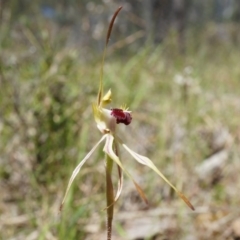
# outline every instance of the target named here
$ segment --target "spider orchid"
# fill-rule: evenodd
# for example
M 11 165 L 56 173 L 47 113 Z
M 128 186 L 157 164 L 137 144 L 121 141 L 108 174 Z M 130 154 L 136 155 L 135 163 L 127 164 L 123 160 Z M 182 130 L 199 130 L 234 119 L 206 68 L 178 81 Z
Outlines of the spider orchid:
M 119 157 L 118 145 L 120 145 L 132 155 L 132 157 L 140 163 L 146 165 L 157 173 L 166 183 L 170 185 L 192 210 L 194 210 L 194 208 L 187 198 L 171 184 L 165 176 L 161 173 L 150 159 L 135 152 L 126 145 L 117 134 L 117 128 L 118 124 L 122 124 L 129 125 L 132 120 L 131 112 L 125 106 L 118 108 L 113 108 L 109 109 L 105 108 L 112 100 L 111 89 L 103 96 L 103 68 L 106 51 L 115 19 L 122 7 L 119 7 L 113 16 L 108 29 L 101 67 L 99 88 L 97 102 L 92 104 L 94 117 L 98 128 L 102 134 L 101 138 L 74 170 L 69 181 L 65 195 L 60 208 L 61 209 L 71 186 L 75 178 L 84 164 L 90 157 L 99 145 L 103 142 L 105 142 L 103 150 L 106 155 L 106 185 L 107 213 L 108 217 L 107 221 L 108 235 L 107 239 L 111 239 L 111 225 L 113 217 L 113 208 L 114 204 L 118 199 L 121 193 L 123 184 L 123 172 L 132 180 L 138 192 L 143 200 L 147 203 L 149 203 L 142 189 L 135 181 L 129 172 L 123 165 Z M 117 164 L 119 177 L 118 182 L 118 189 L 114 198 L 114 193 L 111 175 L 114 161 Z

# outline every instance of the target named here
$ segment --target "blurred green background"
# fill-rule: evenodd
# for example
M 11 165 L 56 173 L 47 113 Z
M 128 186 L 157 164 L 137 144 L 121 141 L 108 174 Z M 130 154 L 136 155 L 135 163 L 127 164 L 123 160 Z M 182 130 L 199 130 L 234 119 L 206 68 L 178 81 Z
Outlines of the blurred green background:
M 132 149 L 152 159 L 157 166 L 191 201 L 197 210 L 193 213 L 184 204 L 155 173 L 137 163 L 123 151 L 122 161 L 145 191 L 150 203 L 148 208 L 140 199 L 131 181 L 125 177 L 123 192 L 115 208 L 114 239 L 141 240 L 155 240 L 240 239 L 240 196 L 240 123 L 240 2 L 236 0 L 189 0 L 109 1 L 63 0 L 56 1 L 0 0 L 0 240 L 43 240 L 105 239 L 105 180 L 104 157 L 101 146 L 85 165 L 74 183 L 62 212 L 58 210 L 72 170 L 100 138 L 101 134 L 97 129 L 92 114 L 91 103 L 96 100 L 101 61 L 109 20 L 120 4 L 123 8 L 114 26 L 106 59 L 104 74 L 105 91 L 111 88 L 113 95 L 112 107 L 129 106 L 133 116 L 132 124 L 120 130 L 120 134 Z

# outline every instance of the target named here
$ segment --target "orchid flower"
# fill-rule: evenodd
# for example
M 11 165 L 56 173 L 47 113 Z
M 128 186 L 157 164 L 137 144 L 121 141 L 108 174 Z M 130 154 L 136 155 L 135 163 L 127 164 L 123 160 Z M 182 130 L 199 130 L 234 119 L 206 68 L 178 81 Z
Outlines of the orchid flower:
M 121 193 L 123 184 L 123 172 L 132 180 L 138 192 L 143 200 L 147 203 L 149 203 L 143 191 L 122 163 L 119 157 L 119 144 L 137 161 L 142 164 L 147 166 L 157 173 L 170 187 L 174 189 L 176 193 L 180 196 L 191 209 L 194 210 L 194 208 L 187 198 L 171 184 L 165 176 L 161 173 L 150 159 L 135 152 L 126 145 L 117 134 L 117 130 L 118 124 L 122 124 L 129 125 L 132 120 L 131 111 L 129 111 L 127 107 L 123 106 L 118 108 L 113 108 L 107 109 L 106 107 L 112 100 L 112 94 L 110 89 L 104 96 L 103 91 L 103 68 L 106 50 L 110 37 L 113 25 L 116 17 L 122 8 L 123 7 L 119 7 L 113 16 L 109 25 L 103 57 L 100 74 L 100 81 L 97 102 L 92 104 L 93 112 L 97 127 L 102 134 L 101 138 L 74 170 L 70 178 L 65 195 L 62 202 L 61 207 L 62 207 L 70 188 L 79 171 L 86 161 L 90 158 L 93 153 L 102 142 L 105 142 L 103 149 L 106 156 L 106 185 L 107 211 L 108 219 L 107 223 L 108 231 L 108 239 L 111 239 L 111 225 L 113 217 L 113 208 L 114 204 L 118 199 Z M 112 180 L 111 176 L 113 163 L 117 164 L 119 178 L 118 183 L 118 187 L 115 197 L 114 194 Z

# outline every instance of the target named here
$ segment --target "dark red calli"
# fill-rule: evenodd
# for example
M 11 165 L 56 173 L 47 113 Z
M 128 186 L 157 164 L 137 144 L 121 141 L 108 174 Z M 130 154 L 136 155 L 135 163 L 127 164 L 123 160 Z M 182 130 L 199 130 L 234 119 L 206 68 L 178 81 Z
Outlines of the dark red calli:
M 132 121 L 132 117 L 130 113 L 121 109 L 116 108 L 112 108 L 114 109 L 111 109 L 111 115 L 116 118 L 116 122 L 117 124 L 122 123 L 126 124 L 124 125 L 129 125 L 131 122 Z

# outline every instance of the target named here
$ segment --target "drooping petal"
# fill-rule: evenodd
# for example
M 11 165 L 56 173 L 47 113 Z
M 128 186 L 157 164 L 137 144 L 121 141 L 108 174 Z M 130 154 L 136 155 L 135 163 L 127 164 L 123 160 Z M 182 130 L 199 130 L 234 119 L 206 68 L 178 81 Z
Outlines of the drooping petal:
M 106 154 L 106 169 L 105 167 L 106 173 L 106 194 L 107 206 L 109 206 L 105 209 L 107 209 L 107 217 L 108 221 L 112 222 L 114 211 L 114 206 L 113 206 L 115 201 L 114 200 L 114 189 L 112 179 L 112 171 L 113 163 L 114 163 L 110 157 Z
M 74 170 L 70 178 L 65 194 L 62 202 L 60 208 L 60 212 L 62 208 L 65 201 L 66 197 L 73 182 L 80 170 L 83 165 L 89 158 L 96 149 L 101 142 L 106 138 L 106 135 L 103 135 L 102 137 L 97 143 L 85 157 L 77 166 Z
M 171 184 L 167 178 L 161 173 L 150 159 L 135 152 L 129 148 L 122 142 L 120 141 L 122 145 L 133 157 L 136 160 L 140 163 L 144 165 L 146 165 L 153 170 L 168 184 L 172 187 L 179 196 L 181 198 L 182 198 L 185 203 L 193 210 L 194 210 L 194 208 L 192 204 L 190 202 L 184 195 L 183 193 L 177 190 L 175 186 Z
M 147 205 L 148 203 L 148 201 L 142 189 L 141 188 L 135 181 L 131 175 L 123 166 L 120 160 L 116 154 L 114 153 L 113 149 L 113 145 L 114 137 L 110 134 L 106 134 L 107 136 L 105 145 L 103 151 L 109 155 L 113 161 L 115 161 L 118 165 L 126 174 L 133 182 L 138 192 L 141 197 L 145 202 Z M 119 190 L 115 198 L 119 199 L 118 198 L 121 192 L 121 189 L 119 189 Z
M 123 185 L 123 175 L 121 167 L 118 165 L 117 164 L 118 174 L 118 187 L 117 192 L 115 197 L 114 202 L 118 202 L 117 201 L 121 194 Z M 118 142 L 115 141 L 114 144 L 115 149 L 114 150 L 116 154 L 118 157 L 119 159 L 119 146 Z
M 118 183 L 118 187 L 116 195 L 114 201 L 116 202 L 120 196 L 121 192 L 122 192 L 123 182 L 123 176 L 121 167 L 118 165 L 117 164 L 118 170 L 118 177 L 119 175 Z
M 109 208 L 118 201 L 119 198 L 121 194 L 123 185 L 123 176 L 121 166 L 120 168 L 118 164 L 117 166 L 118 170 L 118 178 L 119 176 L 118 181 L 118 187 L 116 195 L 112 204 L 108 205 L 104 210 L 108 209 Z

